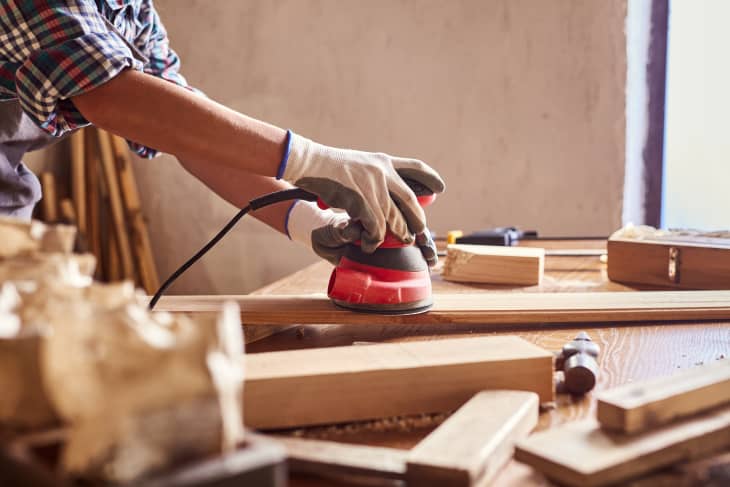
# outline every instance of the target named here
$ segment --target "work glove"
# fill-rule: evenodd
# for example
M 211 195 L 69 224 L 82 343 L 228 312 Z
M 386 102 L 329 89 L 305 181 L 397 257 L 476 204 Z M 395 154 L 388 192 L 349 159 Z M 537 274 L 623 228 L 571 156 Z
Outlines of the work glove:
M 414 194 L 401 177 L 406 177 L 423 185 L 435 193 L 443 192 L 445 185 L 438 173 L 420 160 L 396 157 L 381 153 L 373 153 L 329 147 L 300 136 L 290 131 L 288 135 L 288 147 L 279 169 L 277 177 L 315 194 L 330 207 L 344 209 L 350 217 L 361 225 L 362 230 L 359 236 L 362 250 L 371 254 L 383 241 L 388 228 L 401 242 L 411 243 L 415 240 L 429 260 L 435 260 L 435 247 L 426 226 L 425 215 Z M 344 227 L 332 227 L 338 229 L 333 241 L 351 237 L 355 228 L 346 223 Z M 331 229 L 321 233 L 336 231 Z M 433 258 L 429 255 L 432 248 Z
M 344 212 L 337 212 L 330 209 L 324 210 L 320 209 L 316 203 L 298 200 L 291 207 L 286 220 L 286 231 L 290 238 L 305 245 L 314 251 L 317 255 L 333 264 L 337 265 L 349 245 L 360 239 L 363 232 L 363 227 Z M 435 245 L 427 229 L 422 240 L 416 239 L 423 255 L 429 266 L 437 264 L 437 255 Z

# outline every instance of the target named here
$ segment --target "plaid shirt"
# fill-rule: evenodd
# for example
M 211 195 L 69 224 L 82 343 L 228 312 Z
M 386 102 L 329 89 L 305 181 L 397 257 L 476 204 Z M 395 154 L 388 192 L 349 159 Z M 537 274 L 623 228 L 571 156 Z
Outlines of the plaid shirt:
M 124 69 L 131 68 L 162 78 L 187 88 L 186 80 L 179 74 L 179 58 L 169 46 L 166 32 L 150 0 L 3 0 L 0 4 L 0 102 L 17 98 L 25 113 L 40 127 L 50 134 L 58 137 L 89 123 L 75 107 L 70 97 L 86 92 L 112 79 Z M 130 142 L 130 146 L 142 157 L 152 158 L 157 151 Z

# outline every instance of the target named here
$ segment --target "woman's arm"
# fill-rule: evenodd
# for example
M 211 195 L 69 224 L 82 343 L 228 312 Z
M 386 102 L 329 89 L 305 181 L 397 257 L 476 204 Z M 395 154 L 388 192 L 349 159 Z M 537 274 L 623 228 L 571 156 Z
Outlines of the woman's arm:
M 72 97 L 72 101 L 83 116 L 93 124 L 128 139 L 176 156 L 181 161 L 215 161 L 215 166 L 223 166 L 265 176 L 274 177 L 281 162 L 285 146 L 286 132 L 282 129 L 246 116 L 174 84 L 144 73 L 128 69 L 104 84 L 88 92 Z

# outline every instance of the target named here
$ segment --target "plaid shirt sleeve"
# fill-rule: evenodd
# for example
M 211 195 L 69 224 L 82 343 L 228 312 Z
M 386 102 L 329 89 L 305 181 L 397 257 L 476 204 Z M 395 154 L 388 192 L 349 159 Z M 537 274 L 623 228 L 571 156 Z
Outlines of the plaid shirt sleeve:
M 127 68 L 143 70 L 145 64 L 134 56 L 129 46 L 110 29 L 98 10 L 93 0 L 11 0 L 0 3 L 0 56 L 5 60 L 0 71 L 0 77 L 13 76 L 17 96 L 22 107 L 38 126 L 55 136 L 60 136 L 74 129 L 89 124 L 68 98 L 94 88 L 113 78 L 121 71 Z

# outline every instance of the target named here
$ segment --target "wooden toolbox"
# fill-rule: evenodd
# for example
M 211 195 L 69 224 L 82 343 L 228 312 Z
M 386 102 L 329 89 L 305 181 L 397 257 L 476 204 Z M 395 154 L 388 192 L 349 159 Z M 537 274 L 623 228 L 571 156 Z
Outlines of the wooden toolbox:
M 650 286 L 683 289 L 730 289 L 730 232 L 703 233 L 692 231 L 664 231 L 652 229 L 644 232 L 638 237 L 634 234 L 624 235 L 618 232 L 608 240 L 608 276 L 612 281 Z

